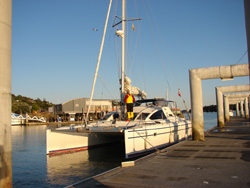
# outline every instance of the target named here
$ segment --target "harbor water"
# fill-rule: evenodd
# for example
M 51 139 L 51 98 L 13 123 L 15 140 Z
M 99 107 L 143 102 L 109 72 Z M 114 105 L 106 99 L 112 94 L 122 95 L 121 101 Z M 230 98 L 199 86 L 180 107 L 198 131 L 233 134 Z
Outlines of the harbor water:
M 13 188 L 32 188 L 36 187 L 43 188 L 58 188 L 67 186 L 87 178 L 119 166 L 122 161 L 125 161 L 123 146 L 119 143 L 99 148 L 68 154 L 50 157 L 46 155 L 46 133 L 47 125 L 35 125 L 31 126 L 12 126 L 12 154 Z M 213 127 L 217 124 L 217 113 L 204 113 L 204 129 L 207 130 Z

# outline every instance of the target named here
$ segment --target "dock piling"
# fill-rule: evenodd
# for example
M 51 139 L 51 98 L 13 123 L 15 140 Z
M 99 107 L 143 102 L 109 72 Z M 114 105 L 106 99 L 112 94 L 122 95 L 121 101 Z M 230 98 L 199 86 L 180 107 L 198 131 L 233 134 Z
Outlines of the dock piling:
M 0 187 L 7 188 L 12 188 L 12 154 L 11 131 L 11 48 L 12 26 L 12 0 L 0 0 L 0 62 L 1 66 L 0 71 L 0 127 Z

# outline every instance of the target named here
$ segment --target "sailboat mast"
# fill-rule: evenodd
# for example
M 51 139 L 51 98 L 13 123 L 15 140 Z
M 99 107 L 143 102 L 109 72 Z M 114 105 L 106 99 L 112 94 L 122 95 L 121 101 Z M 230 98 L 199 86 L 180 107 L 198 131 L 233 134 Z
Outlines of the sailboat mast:
M 122 25 L 123 37 L 121 37 L 122 39 L 122 57 L 121 74 L 121 114 L 123 120 L 125 116 L 125 102 L 124 104 L 125 92 L 124 85 L 125 79 L 124 81 L 125 77 L 125 10 L 126 0 L 122 0 Z
M 124 88 L 125 82 L 125 43 L 126 33 L 125 35 L 126 29 L 126 21 L 130 21 L 141 20 L 141 18 L 130 19 L 126 19 L 125 11 L 126 9 L 126 0 L 122 0 L 122 14 L 121 21 L 113 25 L 112 27 L 114 27 L 122 23 L 122 29 L 116 31 L 116 35 L 120 36 L 122 40 L 122 49 L 121 66 L 121 77 L 120 81 L 121 87 L 121 117 L 124 121 L 125 117 L 125 104 L 124 100 L 125 96 L 125 86 Z

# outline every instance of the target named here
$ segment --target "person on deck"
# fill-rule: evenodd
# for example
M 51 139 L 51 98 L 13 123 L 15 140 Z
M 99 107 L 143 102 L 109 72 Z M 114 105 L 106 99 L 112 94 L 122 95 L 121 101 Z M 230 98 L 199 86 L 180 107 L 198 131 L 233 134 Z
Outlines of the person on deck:
M 125 101 L 127 108 L 127 112 L 128 120 L 133 119 L 134 116 L 133 111 L 133 103 L 135 100 L 134 96 L 132 94 L 131 95 L 129 90 L 128 89 L 127 91 L 127 95 L 125 97 Z

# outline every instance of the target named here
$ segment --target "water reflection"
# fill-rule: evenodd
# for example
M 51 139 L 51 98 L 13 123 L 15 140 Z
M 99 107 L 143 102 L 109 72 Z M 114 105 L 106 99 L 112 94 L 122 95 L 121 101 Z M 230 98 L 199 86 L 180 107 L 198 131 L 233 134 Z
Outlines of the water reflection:
M 48 180 L 50 184 L 59 186 L 62 185 L 69 185 L 84 179 L 103 172 L 112 168 L 119 166 L 121 162 L 125 160 L 124 155 L 124 148 L 122 143 L 118 143 L 107 146 L 83 151 L 79 152 L 61 155 L 51 157 L 47 156 L 47 174 Z
M 53 185 L 65 185 L 70 184 L 70 183 L 75 181 L 75 177 L 81 176 L 80 177 L 88 176 L 87 172 L 85 170 L 89 168 L 88 159 L 88 153 L 87 151 L 83 151 L 81 152 L 74 153 L 68 154 L 55 156 L 51 157 L 47 156 L 47 177 L 49 182 Z
M 37 187 L 42 188 L 53 187 L 57 188 L 66 186 L 103 172 L 111 169 L 120 165 L 121 162 L 124 161 L 124 149 L 120 143 L 112 145 L 74 153 L 50 157 L 46 156 L 46 133 L 47 125 L 35 125 L 33 126 L 12 126 L 12 156 L 13 178 L 13 187 L 24 188 L 30 188 Z
M 46 185 L 46 148 L 45 135 L 46 125 L 41 125 L 37 126 L 12 126 L 12 157 L 13 187 L 23 188 L 22 187 L 28 188 L 31 187 L 39 187 L 38 185 L 42 185 L 40 187 L 50 187 Z

